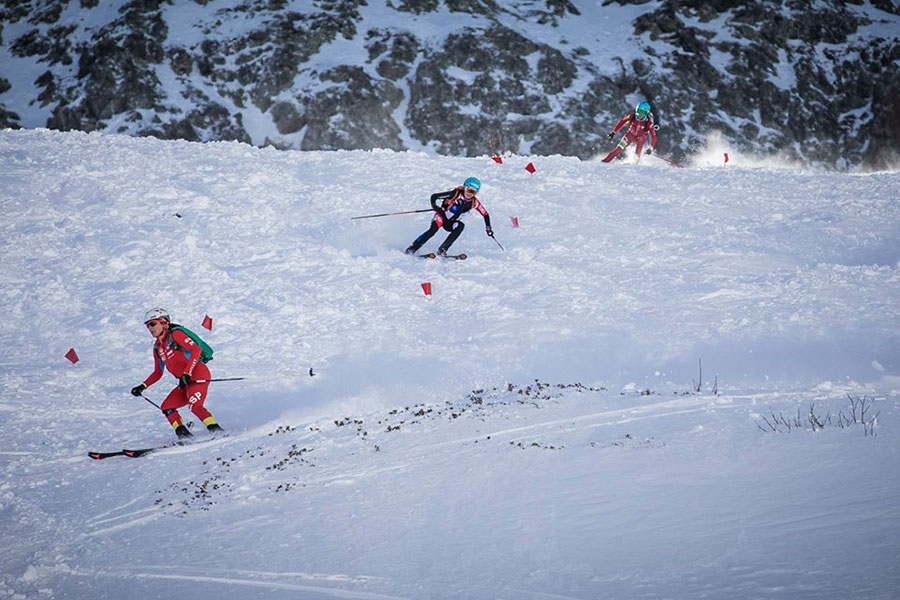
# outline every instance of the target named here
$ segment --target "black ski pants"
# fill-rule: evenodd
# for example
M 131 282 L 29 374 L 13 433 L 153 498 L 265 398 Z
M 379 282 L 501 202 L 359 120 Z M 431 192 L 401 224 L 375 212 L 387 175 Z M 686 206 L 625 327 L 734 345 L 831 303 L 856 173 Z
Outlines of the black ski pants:
M 438 232 L 442 228 L 450 233 L 444 242 L 440 245 L 439 250 L 446 252 L 458 238 L 464 230 L 465 225 L 462 221 L 452 220 L 448 222 L 444 222 L 442 226 L 438 226 L 433 219 L 428 229 L 415 239 L 411 247 L 416 251 L 420 248 Z

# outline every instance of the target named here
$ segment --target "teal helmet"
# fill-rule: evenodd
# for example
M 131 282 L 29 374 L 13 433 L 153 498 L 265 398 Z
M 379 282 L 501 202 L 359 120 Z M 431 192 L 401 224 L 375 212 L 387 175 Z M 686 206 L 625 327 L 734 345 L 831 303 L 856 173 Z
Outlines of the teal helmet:
M 463 184 L 464 188 L 471 188 L 476 193 L 480 190 L 481 184 L 480 180 L 474 177 L 468 177 Z
M 635 108 L 634 113 L 639 120 L 644 120 L 648 117 L 650 110 L 650 104 L 645 101 L 641 101 Z

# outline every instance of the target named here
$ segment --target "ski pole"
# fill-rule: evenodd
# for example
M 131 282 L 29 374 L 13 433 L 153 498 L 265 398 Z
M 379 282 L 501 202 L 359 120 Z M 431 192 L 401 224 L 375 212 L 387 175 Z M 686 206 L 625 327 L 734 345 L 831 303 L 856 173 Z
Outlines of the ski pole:
M 214 378 L 198 380 L 192 380 L 191 383 L 205 383 L 214 382 L 233 381 L 244 380 L 246 377 L 231 377 L 227 378 Z
M 200 380 L 192 380 L 192 383 L 204 383 L 224 381 L 231 381 L 244 380 L 246 377 L 233 377 L 229 378 L 215 378 Z M 161 410 L 161 407 L 148 398 L 142 394 L 139 396 L 155 407 Z
M 401 215 L 408 214 L 429 212 L 433 212 L 433 209 L 429 208 L 428 209 L 412 210 L 396 212 L 376 214 L 357 216 L 351 217 L 351 220 L 357 219 L 361 219 L 379 217 Z
M 161 407 L 152 401 L 142 394 L 139 396 L 155 407 L 161 410 Z
M 653 154 L 652 156 L 654 156 L 659 159 L 675 167 L 682 168 L 684 168 L 684 165 L 673 160 L 662 156 L 657 154 Z
M 505 251 L 505 249 L 496 238 L 492 235 L 493 236 L 490 236 L 501 249 L 501 250 Z

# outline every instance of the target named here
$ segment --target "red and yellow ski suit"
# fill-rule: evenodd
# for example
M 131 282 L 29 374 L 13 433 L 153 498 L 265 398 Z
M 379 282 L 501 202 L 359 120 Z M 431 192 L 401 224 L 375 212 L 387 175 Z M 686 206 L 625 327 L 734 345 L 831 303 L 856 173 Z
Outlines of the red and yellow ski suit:
M 182 331 L 169 329 L 165 335 L 155 341 L 153 346 L 154 370 L 143 382 L 147 387 L 159 381 L 163 374 L 164 369 L 177 378 L 187 373 L 193 379 L 185 388 L 175 386 L 160 406 L 163 413 L 174 428 L 183 424 L 177 409 L 189 405 L 192 412 L 208 426 L 217 422 L 204 405 L 209 385 L 210 371 L 206 365 L 200 362 L 201 350 L 193 340 Z M 202 383 L 193 381 L 201 379 Z

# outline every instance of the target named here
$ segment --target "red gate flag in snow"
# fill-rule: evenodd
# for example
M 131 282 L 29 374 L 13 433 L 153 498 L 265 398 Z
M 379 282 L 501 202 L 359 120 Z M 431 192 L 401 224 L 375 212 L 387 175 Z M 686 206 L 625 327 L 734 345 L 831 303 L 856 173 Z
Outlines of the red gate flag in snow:
M 75 364 L 80 360 L 74 348 L 70 348 L 64 356 L 73 364 Z
M 213 327 L 213 320 L 207 315 L 206 314 L 202 322 L 201 326 L 211 331 Z
M 518 228 L 519 226 L 519 222 L 517 217 L 513 216 L 512 218 L 511 216 L 511 220 L 513 228 Z
M 495 155 L 491 157 L 493 161 L 498 164 L 502 164 L 503 161 L 501 157 L 497 155 Z
M 529 162 L 526 166 L 525 168 L 529 173 L 534 174 L 536 171 L 536 169 L 532 162 Z
M 425 282 L 421 284 L 421 286 L 425 295 L 428 296 L 432 295 L 432 291 L 431 284 L 430 282 Z

